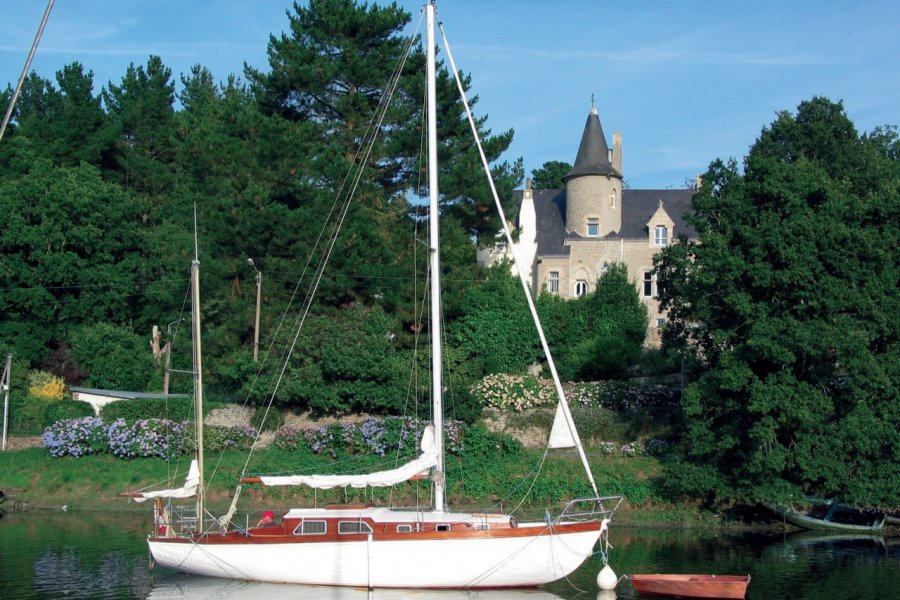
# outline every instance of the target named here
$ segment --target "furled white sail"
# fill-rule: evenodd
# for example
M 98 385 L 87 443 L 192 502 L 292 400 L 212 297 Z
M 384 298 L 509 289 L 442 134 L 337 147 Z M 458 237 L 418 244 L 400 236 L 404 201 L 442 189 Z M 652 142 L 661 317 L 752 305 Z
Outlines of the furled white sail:
M 573 435 L 574 425 L 567 417 L 561 401 L 558 402 L 554 420 L 548 442 L 549 448 L 568 448 L 577 447 L 578 443 Z
M 430 425 L 425 428 L 420 445 L 422 452 L 419 457 L 395 469 L 366 474 L 348 475 L 306 475 L 284 476 L 262 476 L 258 479 L 266 486 L 303 485 L 318 489 L 330 489 L 336 487 L 351 487 L 356 488 L 389 486 L 398 483 L 409 480 L 418 475 L 437 465 L 437 450 L 434 438 L 434 427 Z
M 187 498 L 196 495 L 200 479 L 200 473 L 197 460 L 192 460 L 184 485 L 180 488 L 162 490 L 147 492 L 142 492 L 135 494 L 130 494 L 134 501 L 141 502 L 154 498 Z

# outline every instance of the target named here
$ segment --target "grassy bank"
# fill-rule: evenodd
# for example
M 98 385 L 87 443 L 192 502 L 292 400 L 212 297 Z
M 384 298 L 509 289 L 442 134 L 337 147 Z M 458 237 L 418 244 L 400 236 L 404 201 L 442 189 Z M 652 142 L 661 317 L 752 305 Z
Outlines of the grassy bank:
M 0 452 L 0 489 L 8 496 L 4 507 L 33 510 L 50 509 L 119 511 L 145 511 L 148 507 L 116 496 L 119 492 L 166 486 L 166 480 L 180 486 L 189 459 L 169 463 L 153 458 L 122 460 L 108 455 L 54 458 L 43 447 Z M 453 457 L 448 461 L 449 500 L 453 506 L 488 506 L 511 509 L 526 492 L 525 512 L 541 516 L 546 507 L 560 504 L 569 498 L 588 495 L 590 488 L 581 473 L 581 464 L 569 454 L 550 456 L 543 465 L 540 477 L 532 484 L 530 475 L 541 461 L 542 452 L 526 450 L 513 455 L 490 458 L 481 456 L 464 459 Z M 591 457 L 592 466 L 601 494 L 623 494 L 628 498 L 616 518 L 620 524 L 646 525 L 657 524 L 679 527 L 718 527 L 736 522 L 694 507 L 659 502 L 654 499 L 652 479 L 661 472 L 659 463 L 652 457 L 598 457 Z M 314 491 L 306 488 L 266 488 L 257 485 L 245 486 L 241 506 L 248 511 L 318 505 L 333 502 L 369 502 L 405 505 L 428 502 L 429 482 L 409 482 L 391 489 Z M 246 452 L 230 450 L 206 455 L 207 471 L 210 475 L 208 498 L 211 512 L 225 512 L 246 458 Z M 303 455 L 271 448 L 255 452 L 251 472 L 285 472 L 298 464 L 307 472 L 336 466 L 330 457 Z

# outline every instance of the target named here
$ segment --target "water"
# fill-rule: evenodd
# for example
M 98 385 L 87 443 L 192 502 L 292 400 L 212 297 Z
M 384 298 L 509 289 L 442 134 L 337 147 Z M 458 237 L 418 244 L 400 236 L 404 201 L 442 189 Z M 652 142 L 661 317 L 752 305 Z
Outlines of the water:
M 0 597 L 4 600 L 77 598 L 192 599 L 199 598 L 264 600 L 270 598 L 353 600 L 560 600 L 614 598 L 598 591 L 595 578 L 603 563 L 594 557 L 568 579 L 536 590 L 475 592 L 336 589 L 240 582 L 188 576 L 160 568 L 151 570 L 144 538 L 150 523 L 148 515 L 104 515 L 100 513 L 8 512 L 0 522 Z M 779 535 L 716 533 L 648 528 L 619 528 L 612 530 L 610 564 L 619 575 L 631 573 L 693 573 L 752 574 L 748 599 L 820 599 L 872 598 L 900 600 L 900 539 L 811 535 L 807 534 Z M 632 587 L 623 579 L 614 593 L 618 599 L 635 598 Z

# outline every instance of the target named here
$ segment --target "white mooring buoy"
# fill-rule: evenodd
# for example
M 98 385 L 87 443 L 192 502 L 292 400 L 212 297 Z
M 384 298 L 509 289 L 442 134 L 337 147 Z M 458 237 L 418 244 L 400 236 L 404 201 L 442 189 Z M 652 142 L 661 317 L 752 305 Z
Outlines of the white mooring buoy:
M 597 575 L 597 583 L 600 589 L 606 591 L 614 590 L 618 582 L 618 578 L 612 568 L 607 563 Z

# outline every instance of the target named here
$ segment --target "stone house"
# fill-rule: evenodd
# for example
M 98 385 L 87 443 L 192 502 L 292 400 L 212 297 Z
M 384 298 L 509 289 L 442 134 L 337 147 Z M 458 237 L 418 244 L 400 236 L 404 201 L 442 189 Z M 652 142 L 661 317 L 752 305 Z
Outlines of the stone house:
M 525 189 L 516 192 L 520 202 L 516 226 L 519 232 L 518 240 L 512 249 L 520 265 L 526 265 L 534 294 L 545 293 L 557 294 L 564 298 L 574 298 L 593 291 L 600 276 L 611 263 L 624 263 L 648 309 L 650 320 L 647 345 L 658 345 L 660 328 L 665 325 L 665 315 L 660 312 L 656 294 L 656 282 L 652 272 L 654 255 L 682 235 L 696 240 L 696 232 L 684 220 L 683 215 L 690 212 L 693 191 L 688 189 L 645 190 L 623 189 L 622 136 L 618 133 L 613 134 L 613 148 L 609 149 L 596 108 L 591 106 L 574 165 L 563 179 L 564 189 L 546 190 L 531 189 L 530 180 Z M 511 253 L 502 242 L 492 248 L 478 250 L 479 265 L 489 266 Z

